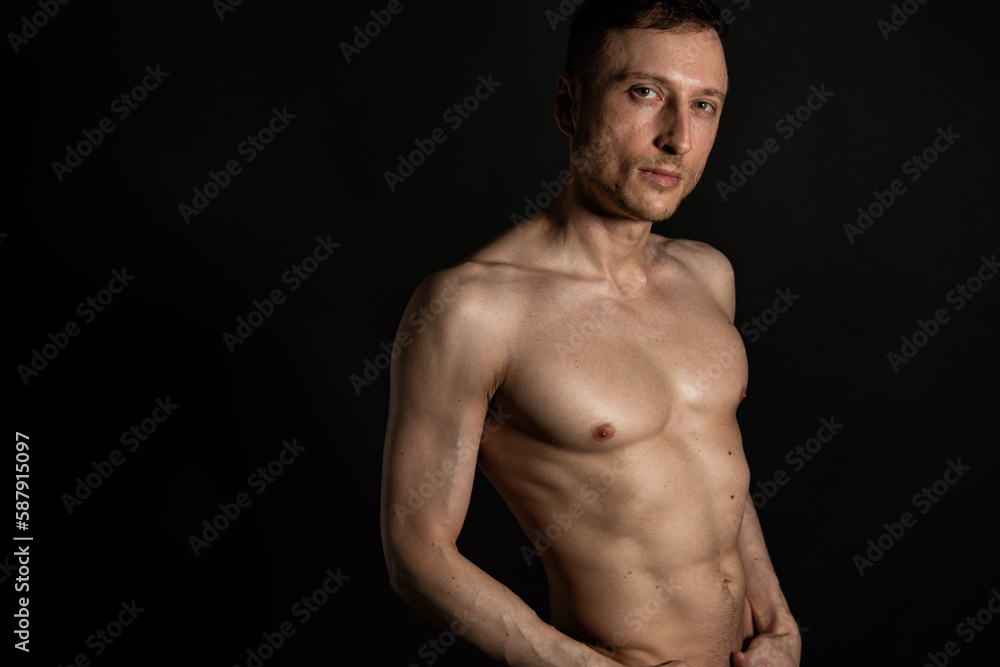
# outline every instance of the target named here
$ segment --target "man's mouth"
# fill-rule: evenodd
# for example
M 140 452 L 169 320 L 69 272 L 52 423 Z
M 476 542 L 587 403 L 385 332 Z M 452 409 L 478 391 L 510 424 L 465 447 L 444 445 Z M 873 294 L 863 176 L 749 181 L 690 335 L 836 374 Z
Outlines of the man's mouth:
M 682 176 L 680 172 L 675 170 L 663 168 L 646 168 L 640 170 L 640 174 L 644 177 L 662 187 L 667 188 L 674 187 L 680 183 Z

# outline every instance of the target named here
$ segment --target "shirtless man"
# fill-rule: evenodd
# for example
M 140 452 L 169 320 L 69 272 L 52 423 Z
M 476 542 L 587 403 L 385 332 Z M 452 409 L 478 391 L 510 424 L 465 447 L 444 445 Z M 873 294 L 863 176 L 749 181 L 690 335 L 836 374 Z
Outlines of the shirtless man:
M 787 667 L 799 664 L 800 636 L 773 570 L 749 492 L 749 471 L 735 414 L 748 382 L 746 355 L 734 321 L 734 274 L 725 256 L 705 244 L 650 234 L 652 222 L 668 219 L 702 175 L 717 130 L 728 82 L 717 11 L 709 2 L 587 1 L 573 26 L 567 72 L 559 76 L 555 110 L 557 125 L 570 139 L 572 182 L 546 212 L 503 234 L 457 266 L 432 275 L 419 286 L 405 313 L 397 341 L 404 343 L 391 369 L 391 401 L 384 456 L 382 515 L 383 542 L 392 587 L 414 608 L 493 660 L 510 665 L 672 665 L 676 667 Z M 515 594 L 464 557 L 455 547 L 469 504 L 477 462 L 541 554 L 549 584 L 552 618 L 546 623 Z

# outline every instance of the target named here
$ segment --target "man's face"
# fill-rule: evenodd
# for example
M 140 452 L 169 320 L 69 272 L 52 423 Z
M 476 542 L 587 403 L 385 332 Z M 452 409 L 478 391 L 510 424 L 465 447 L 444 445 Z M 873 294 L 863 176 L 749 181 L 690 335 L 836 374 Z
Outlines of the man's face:
M 582 178 L 586 196 L 605 213 L 645 221 L 661 221 L 670 217 L 700 179 L 715 138 L 728 81 L 722 44 L 714 31 L 636 29 L 613 33 L 592 85 L 586 90 L 577 89 L 574 107 L 575 133 L 572 139 L 572 161 Z

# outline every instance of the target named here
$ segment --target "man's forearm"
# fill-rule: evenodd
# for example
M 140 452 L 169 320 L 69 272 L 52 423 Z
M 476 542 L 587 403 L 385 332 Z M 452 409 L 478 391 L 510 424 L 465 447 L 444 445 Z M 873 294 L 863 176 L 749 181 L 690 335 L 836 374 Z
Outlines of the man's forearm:
M 439 627 L 451 629 L 460 640 L 503 664 L 515 666 L 563 666 L 612 667 L 618 664 L 582 643 L 568 637 L 540 619 L 534 611 L 508 588 L 487 574 L 453 548 L 445 548 L 419 558 L 410 558 L 411 563 L 420 563 L 406 568 L 399 560 L 392 575 L 393 588 L 413 607 Z
M 798 627 L 782 591 L 776 574 L 768 554 L 759 520 L 751 498 L 748 496 L 739 541 L 739 547 L 745 571 L 747 595 L 750 601 L 759 632 L 793 633 L 797 638 Z

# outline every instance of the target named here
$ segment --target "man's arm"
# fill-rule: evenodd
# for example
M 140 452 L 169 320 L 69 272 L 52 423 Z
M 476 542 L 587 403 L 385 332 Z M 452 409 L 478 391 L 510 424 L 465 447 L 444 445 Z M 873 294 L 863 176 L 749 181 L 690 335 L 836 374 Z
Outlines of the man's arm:
M 500 384 L 508 350 L 504 342 L 513 319 L 486 288 L 476 265 L 465 265 L 432 276 L 418 289 L 404 315 L 400 333 L 407 332 L 412 341 L 391 365 L 390 411 L 384 451 L 381 515 L 383 545 L 392 588 L 418 611 L 441 628 L 450 627 L 461 640 L 496 660 L 509 665 L 591 665 L 607 667 L 617 664 L 545 623 L 515 594 L 460 554 L 455 544 L 467 513 L 476 467 L 479 444 L 490 399 Z
M 746 576 L 746 588 L 758 633 L 745 652 L 734 653 L 734 667 L 789 667 L 800 665 L 801 640 L 796 621 L 790 611 L 767 551 L 758 517 L 752 499 L 748 493 L 738 544 Z

